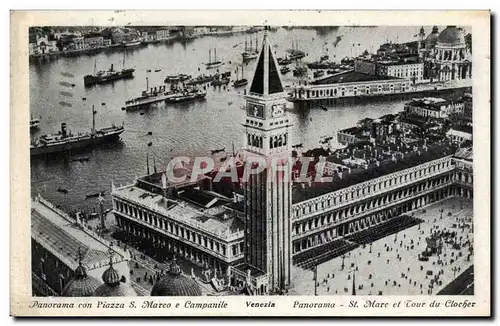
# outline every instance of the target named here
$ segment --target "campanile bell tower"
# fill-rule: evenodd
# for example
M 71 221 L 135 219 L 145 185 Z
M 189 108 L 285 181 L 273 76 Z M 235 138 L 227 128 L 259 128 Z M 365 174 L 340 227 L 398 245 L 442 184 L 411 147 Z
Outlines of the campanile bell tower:
M 286 111 L 286 100 L 279 70 L 266 31 L 264 37 L 256 68 L 248 94 L 245 96 L 247 113 L 243 125 L 245 131 L 244 145 L 246 157 L 258 157 L 267 163 L 262 172 L 248 176 L 245 188 L 245 217 L 246 221 L 245 240 L 245 256 L 246 262 L 236 267 L 235 272 L 241 275 L 245 274 L 245 281 L 254 294 L 267 294 L 271 292 L 285 292 L 290 284 L 291 252 L 291 223 L 290 219 L 291 197 L 291 162 L 289 161 L 291 148 L 290 130 L 291 126 Z M 272 162 L 282 162 L 278 173 L 272 168 Z

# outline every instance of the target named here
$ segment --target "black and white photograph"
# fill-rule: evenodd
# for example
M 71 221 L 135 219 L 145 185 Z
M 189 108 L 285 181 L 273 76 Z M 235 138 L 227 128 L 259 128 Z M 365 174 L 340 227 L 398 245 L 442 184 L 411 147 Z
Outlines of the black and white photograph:
M 428 308 L 431 301 L 443 298 L 441 309 L 474 309 L 476 296 L 489 285 L 477 279 L 482 262 L 477 260 L 478 244 L 477 232 L 490 229 L 487 215 L 478 227 L 476 205 L 484 206 L 482 188 L 474 195 L 477 173 L 477 111 L 489 112 L 489 107 L 477 108 L 474 53 L 477 30 L 465 19 L 454 25 L 416 17 L 407 25 L 332 24 L 202 24 L 192 20 L 190 24 L 109 23 L 67 24 L 28 26 L 26 65 L 29 111 L 29 192 L 29 238 L 30 309 L 51 308 L 46 298 L 93 297 L 97 308 L 112 308 L 112 297 L 125 297 L 141 308 L 154 308 L 162 298 L 187 297 L 181 304 L 185 309 L 202 308 L 196 297 L 217 297 L 230 303 L 235 295 L 261 307 L 279 306 L 269 298 L 292 296 L 288 309 L 317 308 L 383 309 L 389 305 L 383 298 L 403 297 L 401 308 Z M 334 302 L 343 296 L 361 302 Z M 304 297 L 321 297 L 322 301 L 308 302 Z

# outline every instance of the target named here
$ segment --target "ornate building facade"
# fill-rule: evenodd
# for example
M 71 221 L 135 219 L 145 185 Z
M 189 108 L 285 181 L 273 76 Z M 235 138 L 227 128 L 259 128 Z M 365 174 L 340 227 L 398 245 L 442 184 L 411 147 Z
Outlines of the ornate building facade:
M 432 80 L 445 81 L 471 79 L 472 73 L 471 48 L 466 41 L 466 36 L 463 29 L 455 26 L 448 26 L 439 34 L 438 27 L 434 26 L 432 32 L 422 44 L 425 48 L 421 52 L 426 60 L 426 67 L 427 71 L 425 75 Z

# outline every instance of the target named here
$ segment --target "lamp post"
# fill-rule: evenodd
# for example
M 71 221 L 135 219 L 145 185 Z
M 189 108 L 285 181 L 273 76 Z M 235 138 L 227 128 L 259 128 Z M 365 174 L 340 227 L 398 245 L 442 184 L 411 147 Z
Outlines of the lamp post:
M 100 220 L 101 234 L 104 233 L 105 229 L 105 218 L 103 205 L 104 199 L 101 195 L 101 193 L 100 192 L 98 199 L 98 200 L 100 207 Z

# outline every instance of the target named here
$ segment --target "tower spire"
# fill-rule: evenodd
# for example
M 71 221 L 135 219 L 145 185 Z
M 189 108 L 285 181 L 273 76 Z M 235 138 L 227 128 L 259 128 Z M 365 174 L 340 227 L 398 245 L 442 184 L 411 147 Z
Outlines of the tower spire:
M 268 95 L 281 93 L 284 91 L 280 75 L 277 67 L 277 63 L 272 51 L 272 48 L 269 42 L 267 29 L 265 30 L 261 49 L 257 65 L 250 89 L 250 93 L 260 96 L 268 96 Z

